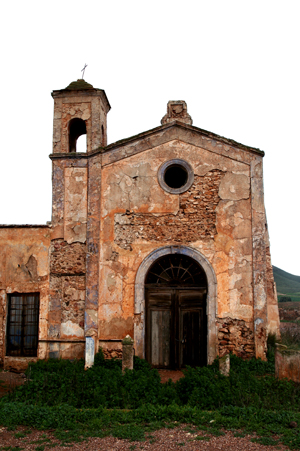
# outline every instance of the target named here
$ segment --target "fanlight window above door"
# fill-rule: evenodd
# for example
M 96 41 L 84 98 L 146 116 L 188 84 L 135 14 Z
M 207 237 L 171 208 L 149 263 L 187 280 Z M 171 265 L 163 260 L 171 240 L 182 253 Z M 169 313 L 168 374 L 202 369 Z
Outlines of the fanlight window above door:
M 157 260 L 149 269 L 146 279 L 146 285 L 171 286 L 187 286 L 206 287 L 207 285 L 205 272 L 197 262 L 191 258 L 182 254 L 168 254 Z

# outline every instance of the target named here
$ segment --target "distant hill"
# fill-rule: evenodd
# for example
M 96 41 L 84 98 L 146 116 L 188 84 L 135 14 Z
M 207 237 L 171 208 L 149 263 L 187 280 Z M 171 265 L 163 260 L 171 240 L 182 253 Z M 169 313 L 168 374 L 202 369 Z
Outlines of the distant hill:
M 274 266 L 273 267 L 273 272 L 278 294 L 292 295 L 292 300 L 299 300 L 300 296 L 300 276 L 296 276 L 282 270 Z

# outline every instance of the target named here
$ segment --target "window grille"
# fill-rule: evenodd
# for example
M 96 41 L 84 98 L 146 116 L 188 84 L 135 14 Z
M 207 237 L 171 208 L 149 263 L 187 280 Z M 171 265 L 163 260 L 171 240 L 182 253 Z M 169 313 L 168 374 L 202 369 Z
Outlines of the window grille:
M 205 272 L 198 263 L 189 257 L 181 254 L 169 254 L 162 257 L 151 266 L 146 277 L 146 285 L 168 285 L 189 286 L 206 287 L 207 285 Z
M 7 355 L 12 356 L 32 357 L 37 356 L 38 338 L 39 303 L 39 293 L 31 293 L 29 294 L 13 294 L 9 295 L 8 310 L 7 337 Z

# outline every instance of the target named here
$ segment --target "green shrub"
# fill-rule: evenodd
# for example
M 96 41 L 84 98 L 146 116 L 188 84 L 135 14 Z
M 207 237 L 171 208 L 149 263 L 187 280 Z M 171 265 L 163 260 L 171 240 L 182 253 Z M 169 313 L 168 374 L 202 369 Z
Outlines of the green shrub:
M 280 302 L 292 302 L 292 300 L 290 296 L 280 296 L 279 301 Z
M 154 369 L 145 361 L 135 357 L 133 370 L 122 373 L 120 360 L 105 360 L 101 351 L 95 356 L 95 364 L 91 369 L 84 370 L 84 361 L 51 360 L 38 362 L 30 365 L 27 372 L 28 379 L 25 384 L 6 396 L 2 402 L 24 402 L 29 405 L 44 406 L 57 406 L 68 405 L 77 408 L 108 408 L 135 409 L 145 405 L 162 406 L 187 405 L 202 409 L 219 409 L 227 406 L 248 407 L 253 406 L 270 409 L 288 409 L 297 410 L 300 402 L 300 385 L 283 380 L 277 380 L 274 376 L 274 355 L 270 357 L 268 362 L 254 359 L 246 361 L 231 355 L 230 376 L 226 377 L 219 373 L 217 360 L 210 366 L 199 368 L 187 368 L 184 372 L 185 377 L 174 383 L 170 381 L 161 385 L 158 371 Z

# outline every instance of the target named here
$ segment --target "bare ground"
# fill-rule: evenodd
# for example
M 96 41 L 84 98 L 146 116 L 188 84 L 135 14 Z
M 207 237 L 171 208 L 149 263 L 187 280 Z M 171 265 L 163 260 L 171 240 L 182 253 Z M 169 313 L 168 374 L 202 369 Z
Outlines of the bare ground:
M 275 446 L 267 446 L 252 442 L 251 439 L 256 438 L 255 434 L 242 437 L 236 437 L 237 433 L 227 430 L 223 436 L 217 437 L 209 433 L 197 430 L 194 426 L 182 425 L 173 429 L 164 428 L 149 434 L 145 441 L 137 441 L 121 440 L 110 436 L 103 438 L 89 438 L 88 440 L 77 443 L 64 443 L 56 439 L 52 431 L 39 431 L 28 428 L 20 427 L 13 431 L 10 431 L 5 428 L 0 428 L 0 446 L 3 448 L 18 450 L 55 451 L 72 450 L 89 451 L 101 450 L 110 451 L 120 451 L 147 450 L 156 451 L 160 450 L 167 451 L 254 451 L 262 451 L 289 450 L 286 446 L 278 444 Z

